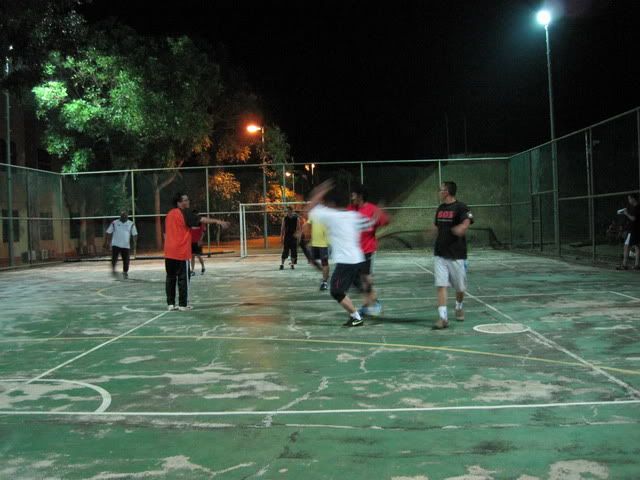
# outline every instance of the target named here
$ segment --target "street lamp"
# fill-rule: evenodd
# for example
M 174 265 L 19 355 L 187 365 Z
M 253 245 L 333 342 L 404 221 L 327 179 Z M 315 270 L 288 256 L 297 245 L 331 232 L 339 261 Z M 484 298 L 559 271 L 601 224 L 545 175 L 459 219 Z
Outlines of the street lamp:
M 261 154 L 261 158 L 263 173 L 263 202 L 266 204 L 267 202 L 266 183 L 266 158 L 265 145 L 264 126 L 259 126 L 254 124 L 250 124 L 245 128 L 250 134 L 254 134 L 261 131 L 261 141 L 262 145 Z M 264 249 L 268 248 L 268 225 L 267 218 L 266 205 L 264 207 L 263 220 L 264 244 Z
M 550 122 L 551 140 L 555 140 L 555 132 L 554 113 L 553 102 L 552 83 L 551 60 L 551 54 L 548 27 L 552 19 L 551 12 L 548 10 L 541 10 L 537 13 L 536 18 L 539 24 L 543 25 L 545 29 L 546 43 L 547 66 L 548 80 L 548 94 L 549 100 Z
M 554 218 L 554 240 L 558 256 L 561 255 L 559 228 L 559 192 L 557 150 L 557 146 L 555 142 L 555 129 L 552 85 L 551 56 L 549 34 L 548 27 L 552 20 L 552 16 L 550 10 L 540 10 L 536 16 L 537 22 L 545 27 L 548 83 L 549 110 L 550 120 L 551 151 L 553 186 Z
M 292 179 L 292 188 L 294 196 L 294 201 L 295 199 L 295 172 L 286 172 L 285 175 L 287 177 L 291 177 Z

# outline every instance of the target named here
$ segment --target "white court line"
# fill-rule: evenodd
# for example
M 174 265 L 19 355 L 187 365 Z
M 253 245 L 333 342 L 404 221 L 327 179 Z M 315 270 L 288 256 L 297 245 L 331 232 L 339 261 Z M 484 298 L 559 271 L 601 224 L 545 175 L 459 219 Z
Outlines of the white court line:
M 240 300 L 236 301 L 202 302 L 198 302 L 194 304 L 195 308 L 194 311 L 198 311 L 197 307 L 210 306 L 229 306 L 233 305 L 240 306 L 260 306 L 255 304 L 262 300 L 268 300 L 268 305 L 277 304 L 306 303 L 326 303 L 327 298 L 296 300 L 298 299 L 282 300 L 278 300 L 269 295 L 263 295 L 261 296 L 252 296 L 250 301 L 245 302 Z M 532 297 L 559 296 L 566 296 L 566 292 L 555 292 L 553 293 L 529 293 L 507 294 L 490 294 L 476 295 L 475 298 L 509 298 Z M 438 297 L 430 296 L 412 296 L 408 297 L 389 297 L 381 298 L 382 301 L 424 300 L 436 300 Z M 116 297 L 110 297 L 114 299 L 114 303 L 78 304 L 74 304 L 74 306 L 100 307 L 109 306 L 121 306 L 121 301 L 116 303 Z M 572 295 L 581 294 L 587 295 L 604 294 L 609 294 L 609 292 L 602 290 L 597 290 L 589 291 L 585 290 L 581 291 L 572 292 Z M 136 311 L 129 307 L 128 309 L 132 311 Z M 244 305 L 249 302 L 252 305 Z
M 78 355 L 60 364 L 25 382 L 25 385 L 35 382 L 50 374 L 79 359 L 84 357 L 97 350 L 116 341 L 163 316 L 170 311 L 165 311 L 133 328 L 105 342 L 94 347 L 89 350 Z M 9 391 L 9 392 L 13 391 L 15 388 Z
M 636 389 L 632 386 L 603 370 L 599 367 L 589 362 L 581 357 L 566 349 L 560 345 L 531 328 L 530 329 L 529 334 L 533 335 L 536 337 L 546 345 L 559 351 L 569 356 L 578 362 L 598 373 L 604 376 L 612 382 L 623 388 L 634 395 L 636 398 L 640 398 L 640 391 Z M 515 320 L 509 315 L 500 311 L 500 310 L 468 292 L 465 292 L 469 297 L 479 302 L 498 314 L 515 323 Z M 422 269 L 433 275 L 435 274 L 425 267 L 414 261 L 417 266 Z
M 246 411 L 207 411 L 185 412 L 138 412 L 126 411 L 118 412 L 114 411 L 100 412 L 38 411 L 0 411 L 0 415 L 15 416 L 82 416 L 105 417 L 201 417 L 240 416 L 266 416 L 289 415 L 305 415 L 379 413 L 402 413 L 456 411 L 481 411 L 521 409 L 559 408 L 589 406 L 604 406 L 635 405 L 640 404 L 640 400 L 616 400 L 612 401 L 606 401 L 524 404 L 482 405 L 431 407 L 381 408 L 359 409 L 298 410 Z
M 640 301 L 640 298 L 635 297 L 618 292 L 614 291 L 610 291 L 610 293 L 631 299 L 636 301 Z
M 93 390 L 101 396 L 102 401 L 99 407 L 93 413 L 100 413 L 106 411 L 111 404 L 112 398 L 109 392 L 105 389 L 97 385 L 79 381 L 62 379 L 47 379 L 45 380 L 38 380 L 38 382 L 43 383 L 49 382 L 54 383 L 73 384 Z M 0 383 L 17 382 L 22 382 L 26 379 L 0 379 Z

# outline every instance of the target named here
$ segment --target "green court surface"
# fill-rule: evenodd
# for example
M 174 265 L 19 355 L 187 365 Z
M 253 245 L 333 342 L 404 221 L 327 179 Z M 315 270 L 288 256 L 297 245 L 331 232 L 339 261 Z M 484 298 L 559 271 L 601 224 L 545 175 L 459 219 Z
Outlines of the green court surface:
M 619 272 L 499 251 L 475 250 L 469 260 L 469 294 L 465 301 L 466 319 L 442 331 L 430 330 L 436 313 L 430 252 L 380 253 L 376 260 L 376 282 L 384 307 L 383 317 L 367 318 L 364 328 L 342 328 L 346 315 L 326 292 L 318 291 L 320 276 L 307 265 L 278 271 L 278 256 L 208 258 L 206 274 L 194 277 L 191 284 L 193 312 L 167 312 L 164 295 L 164 267 L 161 261 L 133 261 L 129 281 L 110 277 L 107 263 L 83 263 L 0 273 L 0 479 L 310 479 L 479 480 L 504 479 L 639 479 L 640 471 L 640 272 Z

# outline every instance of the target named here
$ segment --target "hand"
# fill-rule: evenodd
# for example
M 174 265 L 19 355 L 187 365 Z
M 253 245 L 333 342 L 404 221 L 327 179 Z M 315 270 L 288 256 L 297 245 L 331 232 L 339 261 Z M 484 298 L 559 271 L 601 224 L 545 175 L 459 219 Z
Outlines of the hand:
M 456 236 L 461 237 L 463 237 L 465 234 L 465 230 L 463 225 L 457 225 L 451 228 L 451 233 Z

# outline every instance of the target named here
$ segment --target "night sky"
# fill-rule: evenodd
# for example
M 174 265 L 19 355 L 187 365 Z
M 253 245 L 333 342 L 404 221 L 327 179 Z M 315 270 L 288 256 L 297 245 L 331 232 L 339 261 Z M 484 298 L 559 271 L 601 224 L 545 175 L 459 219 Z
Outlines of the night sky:
M 295 162 L 432 158 L 447 154 L 445 115 L 449 118 L 450 153 L 465 153 L 464 118 L 467 124 L 467 149 L 468 153 L 517 152 L 549 140 L 547 77 L 544 28 L 535 23 L 535 13 L 543 4 L 537 1 L 350 1 L 288 1 L 266 0 L 260 2 L 213 0 L 166 2 L 96 0 L 80 9 L 90 22 L 113 16 L 143 34 L 173 35 L 186 34 L 215 46 L 223 43 L 233 64 L 246 72 L 249 82 L 260 97 L 269 123 L 278 123 L 289 137 Z M 547 3 L 559 17 L 550 27 L 556 120 L 556 135 L 560 136 L 640 105 L 639 1 L 567 0 Z

